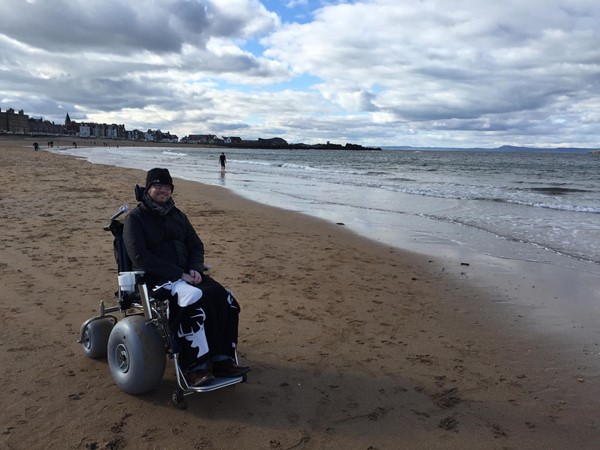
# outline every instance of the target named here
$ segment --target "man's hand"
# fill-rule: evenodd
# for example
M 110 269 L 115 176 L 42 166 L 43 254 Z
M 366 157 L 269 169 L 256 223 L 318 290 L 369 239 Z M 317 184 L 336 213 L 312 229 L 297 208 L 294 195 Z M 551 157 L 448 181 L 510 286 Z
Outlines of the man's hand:
M 202 276 L 201 275 L 198 271 L 194 270 L 190 270 L 190 272 L 189 273 L 185 273 L 182 275 L 182 279 L 188 283 L 194 285 L 200 284 L 202 280 Z

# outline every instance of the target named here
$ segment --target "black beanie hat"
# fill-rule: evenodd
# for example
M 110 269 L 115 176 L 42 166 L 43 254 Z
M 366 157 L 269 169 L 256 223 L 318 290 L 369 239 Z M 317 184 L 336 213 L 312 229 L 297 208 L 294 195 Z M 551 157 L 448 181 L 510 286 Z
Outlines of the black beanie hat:
M 150 169 L 147 174 L 146 183 L 145 188 L 149 189 L 152 185 L 157 183 L 170 185 L 174 187 L 172 178 L 168 170 L 169 169 L 157 168 Z

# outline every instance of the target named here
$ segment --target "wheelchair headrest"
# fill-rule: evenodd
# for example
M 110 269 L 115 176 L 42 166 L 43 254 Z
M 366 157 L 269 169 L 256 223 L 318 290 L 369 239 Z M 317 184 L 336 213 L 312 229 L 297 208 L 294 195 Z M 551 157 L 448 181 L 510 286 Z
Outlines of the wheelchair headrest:
M 139 184 L 136 184 L 134 189 L 135 197 L 138 202 L 141 202 L 143 197 L 144 191 L 145 193 L 146 188 L 138 185 Z

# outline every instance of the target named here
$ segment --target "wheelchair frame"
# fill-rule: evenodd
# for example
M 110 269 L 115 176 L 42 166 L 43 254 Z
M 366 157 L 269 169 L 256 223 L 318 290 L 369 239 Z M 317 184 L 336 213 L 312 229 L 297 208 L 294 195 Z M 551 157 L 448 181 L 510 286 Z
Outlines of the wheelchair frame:
M 174 363 L 178 387 L 172 394 L 171 399 L 175 407 L 186 408 L 184 397 L 193 394 L 213 391 L 246 381 L 246 375 L 229 378 L 217 378 L 211 383 L 205 386 L 196 387 L 190 386 L 179 363 L 176 343 L 168 321 L 169 299 L 156 299 L 150 294 L 143 271 L 121 270 L 130 268 L 130 262 L 123 248 L 121 239 L 123 224 L 117 218 L 129 210 L 126 204 L 111 218 L 110 225 L 103 228 L 107 231 L 111 231 L 115 237 L 115 255 L 119 269 L 119 279 L 124 275 L 136 279 L 133 286 L 120 286 L 115 295 L 118 299 L 118 306 L 106 307 L 104 301 L 100 301 L 99 314 L 87 320 L 82 324 L 78 340 L 87 356 L 94 359 L 108 356 L 109 366 L 114 380 L 121 389 L 132 394 L 141 394 L 156 388 L 164 376 L 165 353 Z M 111 313 L 121 312 L 121 320 Z M 139 384 L 134 378 L 137 374 L 142 379 Z M 234 363 L 238 364 L 237 350 Z M 136 185 L 136 198 L 140 188 Z M 155 354 L 162 351 L 160 355 Z

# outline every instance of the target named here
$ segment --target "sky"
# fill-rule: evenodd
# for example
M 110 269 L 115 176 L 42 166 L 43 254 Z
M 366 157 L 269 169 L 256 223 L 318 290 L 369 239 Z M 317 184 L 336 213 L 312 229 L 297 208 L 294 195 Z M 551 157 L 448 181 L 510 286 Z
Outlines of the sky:
M 495 147 L 503 145 L 542 147 L 600 147 L 600 1 L 591 0 L 185 0 L 0 0 L 0 109 L 12 108 L 62 125 L 67 113 L 73 121 L 124 124 L 127 129 L 157 129 L 179 135 L 211 134 L 249 139 L 281 137 L 292 143 L 351 143 L 376 146 L 456 147 Z

